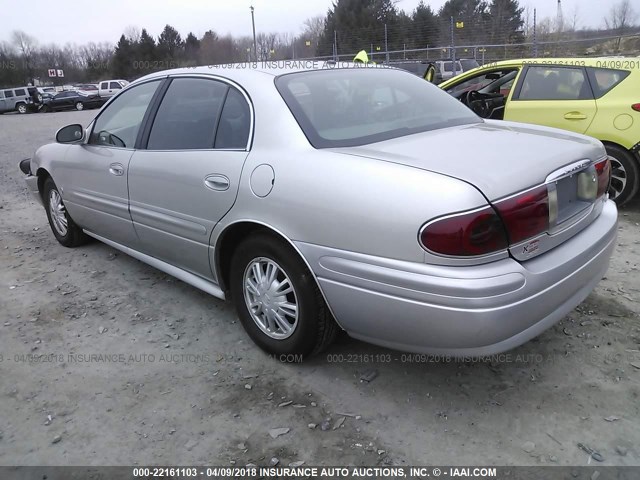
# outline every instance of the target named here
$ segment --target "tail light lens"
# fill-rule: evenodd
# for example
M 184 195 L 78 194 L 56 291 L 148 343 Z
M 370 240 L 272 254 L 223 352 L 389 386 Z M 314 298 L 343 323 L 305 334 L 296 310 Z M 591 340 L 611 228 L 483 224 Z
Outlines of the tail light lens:
M 609 187 L 611 175 L 611 164 L 609 158 L 605 159 L 595 164 L 598 185 L 597 196 L 598 198 L 605 194 Z
M 640 112 L 640 103 L 637 103 L 632 105 L 631 104 L 631 108 L 636 111 Z
M 454 256 L 473 256 L 484 255 L 506 249 L 508 245 L 507 239 L 502 222 L 493 208 L 488 206 L 484 208 L 437 219 L 427 224 L 420 232 L 420 238 L 423 248 L 438 254 Z
M 515 244 L 549 230 L 549 199 L 547 187 L 543 185 L 533 189 L 495 203 L 495 207 L 503 221 L 508 233 L 510 243 Z

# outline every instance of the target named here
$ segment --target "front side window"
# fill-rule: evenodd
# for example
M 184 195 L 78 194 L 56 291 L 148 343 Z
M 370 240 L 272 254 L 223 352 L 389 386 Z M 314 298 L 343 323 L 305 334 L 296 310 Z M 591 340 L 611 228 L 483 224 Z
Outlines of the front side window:
M 88 144 L 113 146 L 123 148 L 134 148 L 135 143 L 143 118 L 156 90 L 162 80 L 155 80 L 134 87 L 122 93 L 100 113 L 94 124 Z
M 630 71 L 624 70 L 618 70 L 599 68 L 588 68 L 588 73 L 594 92 L 596 98 L 600 98 L 616 86 L 630 74 Z
M 110 89 L 122 89 L 122 85 L 118 82 L 110 82 Z
M 519 94 L 518 99 L 523 100 L 581 100 L 593 98 L 592 92 L 583 69 L 579 68 L 570 68 L 547 66 L 541 66 L 539 67 L 530 67 L 527 71 Z
M 437 87 L 412 74 L 395 69 L 375 68 L 351 68 L 347 69 L 324 70 L 286 74 L 276 78 L 276 86 L 311 144 L 317 148 L 357 146 L 426 131 L 453 126 L 477 123 L 483 121 L 461 103 Z
M 229 88 L 226 84 L 213 80 L 194 78 L 177 78 L 172 81 L 164 97 L 154 120 L 147 147 L 150 150 L 210 149 L 214 147 L 214 138 L 216 131 L 216 124 L 226 95 Z

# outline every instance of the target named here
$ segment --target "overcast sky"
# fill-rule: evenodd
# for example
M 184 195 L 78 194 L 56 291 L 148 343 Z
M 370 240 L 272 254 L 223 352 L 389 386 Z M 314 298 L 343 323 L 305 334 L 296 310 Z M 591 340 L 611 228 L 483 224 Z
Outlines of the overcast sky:
M 304 20 L 315 15 L 325 15 L 333 0 L 109 0 L 105 1 L 89 0 L 29 0 L 23 9 L 6 8 L 17 0 L 0 0 L 0 11 L 4 12 L 0 40 L 9 40 L 11 31 L 21 29 L 35 37 L 42 44 L 53 43 L 63 44 L 107 41 L 114 44 L 128 26 L 146 27 L 150 34 L 157 37 L 166 23 L 172 24 L 184 37 L 191 30 L 199 37 L 210 28 L 220 34 L 231 33 L 236 36 L 251 35 L 250 5 L 255 6 L 256 32 L 286 32 L 296 34 L 301 32 Z M 601 27 L 613 1 L 579 0 L 562 0 L 565 18 L 572 18 L 578 4 L 578 26 Z M 557 0 L 520 0 L 521 5 L 537 9 L 538 18 L 556 15 Z M 409 13 L 418 5 L 419 0 L 399 0 L 398 6 Z M 438 10 L 446 0 L 427 0 L 434 10 Z M 75 10 L 75 13 L 63 14 L 65 10 Z M 633 0 L 632 4 L 639 4 L 640 0 Z M 7 15 L 8 10 L 14 13 Z

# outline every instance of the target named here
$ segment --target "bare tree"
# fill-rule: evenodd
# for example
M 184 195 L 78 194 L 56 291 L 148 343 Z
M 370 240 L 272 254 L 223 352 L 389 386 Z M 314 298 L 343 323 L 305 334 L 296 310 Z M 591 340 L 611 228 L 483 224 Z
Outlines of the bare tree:
M 37 40 L 33 37 L 22 31 L 14 31 L 12 34 L 12 42 L 16 49 L 17 49 L 22 60 L 28 77 L 28 82 L 33 84 L 34 80 L 34 66 L 37 44 Z
M 141 29 L 138 27 L 134 25 L 130 25 L 125 28 L 123 34 L 124 32 L 125 38 L 130 41 L 128 42 L 134 43 L 138 42 L 140 39 L 141 33 Z
M 576 4 L 572 10 L 570 16 L 569 22 L 570 28 L 571 31 L 574 32 L 578 29 L 578 25 L 580 21 L 580 8 L 578 4 Z
M 632 6 L 629 0 L 621 0 L 612 6 L 610 10 L 609 17 L 605 18 L 605 25 L 607 29 L 612 30 L 618 35 L 620 36 L 616 41 L 616 52 L 620 49 L 621 38 L 634 23 L 637 17 L 637 15 Z

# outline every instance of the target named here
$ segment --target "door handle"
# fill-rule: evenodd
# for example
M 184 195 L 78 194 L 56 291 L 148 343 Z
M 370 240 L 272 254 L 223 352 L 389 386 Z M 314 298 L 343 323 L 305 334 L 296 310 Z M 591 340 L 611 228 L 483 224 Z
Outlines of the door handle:
M 228 189 L 230 185 L 230 181 L 226 176 L 218 174 L 212 174 L 214 175 L 209 175 L 204 179 L 204 183 L 207 188 L 218 191 L 224 191 Z
M 124 173 L 124 166 L 118 163 L 114 163 L 109 166 L 109 172 L 114 175 L 117 176 L 122 176 Z
M 574 111 L 572 112 L 565 113 L 564 118 L 568 120 L 582 120 L 587 119 L 587 115 L 584 114 L 580 112 Z

